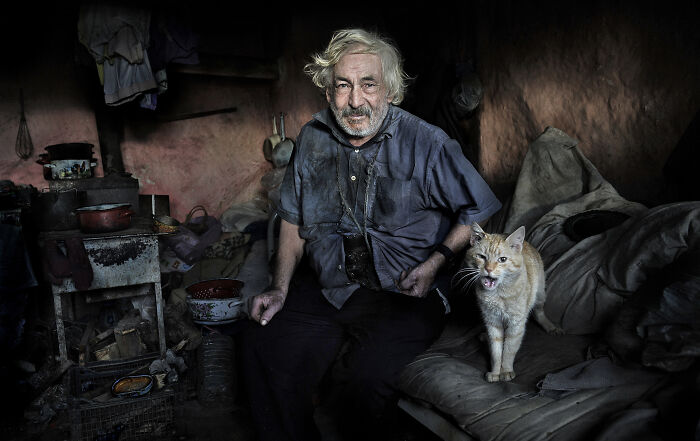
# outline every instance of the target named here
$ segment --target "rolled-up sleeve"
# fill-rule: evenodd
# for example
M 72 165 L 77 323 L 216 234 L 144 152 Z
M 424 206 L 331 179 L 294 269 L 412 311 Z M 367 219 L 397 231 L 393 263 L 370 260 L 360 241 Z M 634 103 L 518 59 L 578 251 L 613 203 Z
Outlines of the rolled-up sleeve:
M 428 171 L 427 188 L 427 193 L 431 203 L 437 208 L 445 209 L 457 215 L 456 221 L 461 224 L 468 225 L 475 221 L 479 222 L 490 217 L 500 209 L 502 205 L 485 181 L 470 162 L 463 154 L 459 145 L 455 140 L 450 139 L 438 149 L 434 156 L 433 163 Z
M 298 151 L 301 144 L 300 139 L 303 133 L 300 133 L 295 147 L 292 152 L 283 180 L 280 186 L 280 201 L 277 210 L 278 215 L 287 222 L 297 225 L 301 225 L 303 220 L 301 213 L 301 190 L 302 186 L 301 182 L 301 156 Z

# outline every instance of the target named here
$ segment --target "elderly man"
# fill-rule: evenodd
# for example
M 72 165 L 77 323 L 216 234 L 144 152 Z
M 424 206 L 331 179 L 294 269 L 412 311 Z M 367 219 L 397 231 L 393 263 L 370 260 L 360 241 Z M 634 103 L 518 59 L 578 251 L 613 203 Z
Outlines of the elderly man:
M 311 440 L 320 438 L 314 423 L 314 398 L 328 369 L 337 361 L 348 375 L 343 382 L 342 401 L 346 408 L 340 421 L 349 439 L 387 439 L 381 428 L 393 427 L 387 417 L 395 407 L 395 386 L 400 370 L 435 340 L 443 328 L 448 309 L 449 276 L 438 271 L 468 243 L 472 221 L 484 222 L 502 206 L 462 153 L 459 145 L 440 129 L 397 107 L 404 97 L 406 78 L 398 50 L 383 37 L 360 29 L 338 30 L 323 53 L 317 54 L 305 69 L 316 85 L 324 90 L 330 108 L 318 113 L 302 128 L 281 188 L 279 243 L 272 283 L 268 291 L 255 296 L 250 303 L 249 317 L 260 324 L 251 326 L 241 340 L 242 374 L 258 436 L 264 440 Z M 310 271 L 294 273 L 303 257 Z

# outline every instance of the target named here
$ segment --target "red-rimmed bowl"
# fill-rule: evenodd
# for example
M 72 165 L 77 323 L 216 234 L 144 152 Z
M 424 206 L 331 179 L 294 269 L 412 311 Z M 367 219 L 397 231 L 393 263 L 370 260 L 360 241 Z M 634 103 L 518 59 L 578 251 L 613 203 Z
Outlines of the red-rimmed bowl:
M 221 278 L 220 279 L 212 279 L 193 283 L 184 289 L 187 293 L 186 300 L 194 322 L 202 324 L 218 324 L 229 323 L 241 317 L 243 301 L 240 294 L 244 284 L 241 280 Z

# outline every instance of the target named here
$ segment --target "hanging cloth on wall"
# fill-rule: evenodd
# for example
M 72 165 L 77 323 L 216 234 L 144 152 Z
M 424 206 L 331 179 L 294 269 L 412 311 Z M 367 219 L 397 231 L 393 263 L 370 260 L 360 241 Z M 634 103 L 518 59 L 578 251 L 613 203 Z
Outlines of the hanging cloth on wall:
M 133 100 L 150 91 L 157 90 L 157 84 L 151 68 L 147 51 L 149 40 L 149 30 L 151 14 L 148 10 L 119 5 L 97 3 L 81 5 L 78 22 L 78 40 L 84 45 L 95 60 L 104 89 L 106 105 L 116 106 Z

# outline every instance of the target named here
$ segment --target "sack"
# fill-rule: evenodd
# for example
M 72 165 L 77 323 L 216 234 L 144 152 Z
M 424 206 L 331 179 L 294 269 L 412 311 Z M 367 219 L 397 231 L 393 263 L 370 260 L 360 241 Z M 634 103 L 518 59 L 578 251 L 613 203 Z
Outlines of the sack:
M 192 208 L 183 224 L 179 226 L 177 233 L 171 236 L 165 236 L 166 244 L 173 250 L 177 257 L 181 259 L 190 266 L 200 260 L 206 248 L 213 243 L 219 240 L 222 233 L 222 227 L 220 222 L 215 218 L 207 214 L 206 210 L 203 206 L 199 205 Z M 199 217 L 193 218 L 193 214 L 200 210 L 204 211 L 204 215 Z

